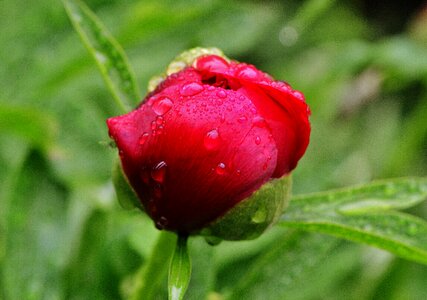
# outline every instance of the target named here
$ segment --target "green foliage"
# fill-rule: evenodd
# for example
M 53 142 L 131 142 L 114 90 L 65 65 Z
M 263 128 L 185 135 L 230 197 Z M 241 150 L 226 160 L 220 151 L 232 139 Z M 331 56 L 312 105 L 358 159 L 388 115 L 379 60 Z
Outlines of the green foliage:
M 139 91 L 134 78 L 133 73 L 127 60 L 126 56 L 121 47 L 115 40 L 89 8 L 82 2 L 78 0 L 64 0 L 64 6 L 73 25 L 88 50 L 95 60 L 111 93 L 115 99 L 122 113 L 131 110 L 137 103 L 140 98 Z
M 359 187 L 311 195 L 301 196 L 293 200 L 288 210 L 282 218 L 280 224 L 285 226 L 326 233 L 354 241 L 364 243 L 384 249 L 404 258 L 427 264 L 427 221 L 409 215 L 387 210 L 408 208 L 426 199 L 427 195 L 427 179 L 422 179 L 407 179 L 381 182 Z
M 188 236 L 178 236 L 176 247 L 171 260 L 171 264 L 169 268 L 168 283 L 168 294 L 170 300 L 179 300 L 184 299 L 184 296 L 189 284 L 191 276 L 191 261 L 188 253 L 187 242 Z
M 248 239 L 254 239 L 262 234 L 268 228 L 274 225 L 280 217 L 289 203 L 292 183 L 291 175 L 271 181 L 263 186 L 250 197 L 241 202 L 230 210 L 219 220 L 214 222 L 202 230 L 200 234 L 207 236 L 207 239 L 241 240 Z
M 183 50 L 197 46 L 222 48 L 227 56 L 252 63 L 303 91 L 312 110 L 312 139 L 307 153 L 293 175 L 295 193 L 305 193 L 369 182 L 375 178 L 406 176 L 426 176 L 426 143 L 427 55 L 425 37 L 416 34 L 414 24 L 425 29 L 425 21 L 414 12 L 398 34 L 384 33 L 385 25 L 366 18 L 361 10 L 348 2 L 314 0 L 277 2 L 208 0 L 204 1 L 86 1 L 97 17 L 80 1 L 64 0 L 66 11 L 59 1 L 6 1 L 2 3 L 0 23 L 1 94 L 0 99 L 0 299 L 115 299 L 126 298 L 167 299 L 167 270 L 175 241 L 172 234 L 159 234 L 148 217 L 136 211 L 124 211 L 118 207 L 111 180 L 111 168 L 117 152 L 101 145 L 109 142 L 104 119 L 135 106 L 140 98 L 136 82 L 145 87 L 149 78 L 162 72 L 171 60 Z M 254 241 L 225 242 L 211 248 L 200 238 L 189 238 L 189 253 L 193 262 L 193 271 L 187 294 L 188 299 L 369 299 L 423 299 L 427 292 L 425 281 L 427 272 L 426 261 L 427 230 L 426 179 L 422 177 L 380 182 L 338 191 L 295 196 L 280 222 L 282 226 L 273 228 Z M 94 59 L 113 97 L 108 94 L 90 56 Z M 337 237 L 381 248 L 388 252 L 343 241 Z M 115 183 L 127 188 L 118 172 Z M 299 232 L 294 229 L 314 231 L 336 236 Z M 89 50 L 90 57 L 80 44 L 79 35 Z M 128 199 L 130 189 L 118 194 Z M 78 34 L 72 30 L 67 13 Z M 118 42 L 104 29 L 109 28 Z M 129 62 L 121 47 L 129 54 Z
M 113 183 L 117 199 L 121 206 L 125 209 L 131 210 L 132 209 L 137 208 L 143 211 L 143 207 L 136 194 L 130 186 L 124 174 L 120 163 L 118 159 L 113 165 L 112 178 Z

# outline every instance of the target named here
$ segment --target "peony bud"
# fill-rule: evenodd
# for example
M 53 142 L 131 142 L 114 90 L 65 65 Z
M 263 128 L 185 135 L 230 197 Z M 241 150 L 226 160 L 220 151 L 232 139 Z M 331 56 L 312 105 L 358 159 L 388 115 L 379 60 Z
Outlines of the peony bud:
M 168 67 L 167 77 L 163 81 L 156 79 L 156 85 L 137 109 L 127 114 L 107 120 L 110 135 L 117 144 L 124 173 L 145 209 L 158 228 L 189 234 L 199 233 L 224 239 L 243 239 L 256 237 L 280 216 L 289 198 L 289 175 L 307 148 L 310 133 L 309 110 L 301 93 L 292 89 L 288 84 L 274 80 L 251 65 L 229 61 L 217 49 L 198 49 L 184 53 Z

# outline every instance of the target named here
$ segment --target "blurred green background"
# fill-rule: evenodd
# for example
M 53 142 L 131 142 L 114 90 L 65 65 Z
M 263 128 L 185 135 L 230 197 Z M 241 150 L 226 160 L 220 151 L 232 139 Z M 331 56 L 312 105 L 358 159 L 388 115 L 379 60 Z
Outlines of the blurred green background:
M 412 175 L 427 176 L 427 4 L 422 1 L 334 1 L 330 0 L 282 1 L 156 0 L 132 1 L 87 0 L 87 4 L 93 9 L 123 46 L 144 92 L 149 78 L 161 72 L 176 55 L 186 49 L 197 46 L 218 46 L 230 57 L 250 63 L 303 91 L 312 111 L 312 139 L 307 153 L 294 173 L 294 193 L 303 193 L 367 182 L 373 179 Z M 136 212 L 125 211 L 118 206 L 110 180 L 112 162 L 117 153 L 104 144 L 109 141 L 104 119 L 118 113 L 96 67 L 73 30 L 60 1 L 2 0 L 0 7 L 0 299 L 125 299 L 132 289 L 134 275 L 146 259 L 157 233 L 147 218 Z M 315 234 L 293 233 L 277 228 L 253 242 L 223 243 L 213 249 L 198 238 L 191 241 L 194 273 L 187 299 L 220 299 L 256 271 L 260 277 L 257 284 L 234 294 L 243 299 L 427 299 L 427 267 L 402 260 L 382 251 Z M 414 214 L 427 218 L 427 207 L 425 203 L 412 210 Z M 166 298 L 166 283 L 158 288 L 158 299 Z

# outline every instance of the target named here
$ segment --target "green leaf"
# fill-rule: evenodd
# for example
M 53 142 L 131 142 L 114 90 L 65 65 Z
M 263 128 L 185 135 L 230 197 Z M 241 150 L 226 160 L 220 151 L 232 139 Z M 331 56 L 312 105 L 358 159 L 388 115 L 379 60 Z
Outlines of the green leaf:
M 172 254 L 173 248 L 172 246 L 176 239 L 176 235 L 166 231 L 162 231 L 159 236 L 145 265 L 140 270 L 136 276 L 136 284 L 135 289 L 131 298 L 133 300 L 143 300 L 155 299 L 161 284 L 167 273 L 167 269 L 168 263 Z
M 128 62 L 128 60 L 122 48 L 105 27 L 95 14 L 82 2 L 78 0 L 63 0 L 64 6 L 71 21 L 82 41 L 96 62 L 101 73 L 106 83 L 118 106 L 123 113 L 129 111 L 137 104 L 140 99 L 140 93 L 134 78 L 134 74 Z
M 305 215 L 312 211 L 316 212 L 321 211 L 335 211 L 344 214 L 358 214 L 367 212 L 391 210 L 392 209 L 405 209 L 420 203 L 427 198 L 427 178 L 402 178 L 398 179 L 379 181 L 364 185 L 311 194 L 294 196 L 288 209 L 286 215 L 290 213 L 295 214 L 300 212 Z
M 5 252 L 4 258 L 1 262 L 0 282 L 4 295 L 4 299 L 41 299 L 45 298 L 59 299 L 64 298 L 61 281 L 61 269 L 62 249 L 65 245 L 61 243 L 66 224 L 63 216 L 66 206 L 67 192 L 49 171 L 49 167 L 39 153 L 34 152 L 28 156 L 19 174 L 13 183 L 10 201 L 5 218 L 6 226 L 4 234 Z
M 178 236 L 177 244 L 171 262 L 169 270 L 168 283 L 168 292 L 170 300 L 179 300 L 183 299 L 185 293 L 190 281 L 191 275 L 191 263 L 190 258 L 188 253 L 187 242 L 188 236 Z
M 240 279 L 234 286 L 232 291 L 225 299 L 230 300 L 237 299 L 284 299 L 289 289 L 299 282 L 303 281 L 321 265 L 331 252 L 336 249 L 339 244 L 339 240 L 316 234 L 311 234 L 300 232 L 294 232 L 286 231 L 283 235 L 275 240 L 253 263 L 249 265 L 248 270 L 245 274 L 239 275 Z
M 422 263 L 427 264 L 427 222 L 419 218 L 402 213 L 387 210 L 395 208 L 407 208 L 420 202 L 427 196 L 427 182 L 425 178 L 409 178 L 373 183 L 365 186 L 303 196 L 296 197 L 291 204 L 279 223 L 284 226 L 325 233 L 357 242 L 368 244 L 391 252 L 398 256 Z
M 133 190 L 130 186 L 124 174 L 120 164 L 119 160 L 117 160 L 113 167 L 112 178 L 113 183 L 118 201 L 123 208 L 130 210 L 136 208 L 143 210 L 143 207 L 141 203 Z
M 216 267 L 214 257 L 214 253 L 215 247 L 209 246 L 202 237 L 192 237 L 189 241 L 189 250 L 191 254 L 191 279 L 185 298 L 187 300 L 193 300 L 206 299 L 208 294 L 213 290 L 213 286 L 215 282 Z
M 20 107 L 1 103 L 0 106 L 0 133 L 3 132 L 18 136 L 29 142 L 33 146 L 45 149 L 53 144 L 53 139 L 57 130 L 57 125 L 52 116 L 35 108 L 31 107 L 19 106 Z

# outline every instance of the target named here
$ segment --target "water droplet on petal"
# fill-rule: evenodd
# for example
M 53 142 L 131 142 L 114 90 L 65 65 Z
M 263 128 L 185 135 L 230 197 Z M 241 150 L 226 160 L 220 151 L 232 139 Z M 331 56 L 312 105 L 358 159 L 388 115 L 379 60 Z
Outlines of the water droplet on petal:
M 215 129 L 213 129 L 206 134 L 204 138 L 204 145 L 207 150 L 215 150 L 219 147 L 220 143 L 220 137 L 218 131 Z
M 225 174 L 226 165 L 223 163 L 219 163 L 216 168 L 215 171 L 218 175 L 222 175 Z
M 237 77 L 247 80 L 254 80 L 258 79 L 258 73 L 253 67 L 249 66 L 243 66 L 237 71 L 236 76 Z
M 295 90 L 293 91 L 292 92 L 293 96 L 299 100 L 301 101 L 305 101 L 305 97 L 304 96 L 300 91 Z
M 180 91 L 180 94 L 184 96 L 193 96 L 197 94 L 198 94 L 204 90 L 204 87 L 200 84 L 196 82 L 191 82 L 193 83 L 189 83 L 183 86 Z
M 157 128 L 157 124 L 156 121 L 152 121 L 151 124 L 151 129 L 154 130 Z
M 261 142 L 261 138 L 258 136 L 256 136 L 255 140 L 255 144 L 258 145 L 260 145 Z
M 160 230 L 165 229 L 168 224 L 168 221 L 166 217 L 162 216 L 156 221 L 155 225 L 156 227 L 156 228 Z
M 260 128 L 264 128 L 266 126 L 265 119 L 263 117 L 259 116 L 255 116 L 252 121 L 253 125 Z
M 141 172 L 140 177 L 145 184 L 149 184 L 150 177 L 150 173 L 147 169 L 147 167 L 143 167 L 142 171 Z
M 164 121 L 163 117 L 159 116 L 156 118 L 156 124 L 160 125 L 164 123 Z
M 223 99 L 227 97 L 227 95 L 225 91 L 223 90 L 221 90 L 216 93 L 216 94 L 219 98 L 223 98 Z
M 152 108 L 154 112 L 158 115 L 163 115 L 167 113 L 173 106 L 173 102 L 170 98 L 164 97 L 166 98 L 161 98 L 154 101 L 152 105 Z
M 140 136 L 139 140 L 139 144 L 141 145 L 145 144 L 145 143 L 147 140 L 149 136 L 150 135 L 146 132 L 145 132 Z
M 239 118 L 238 121 L 239 123 L 243 123 L 247 121 L 247 117 L 245 116 L 243 116 Z
M 159 125 L 156 132 L 158 136 L 159 135 L 163 133 L 164 126 L 163 125 Z
M 163 197 L 162 196 L 162 188 L 163 188 L 161 184 L 155 184 L 153 188 L 153 193 L 154 197 L 159 198 Z
M 161 161 L 152 169 L 151 174 L 151 178 L 157 182 L 159 183 L 163 183 L 165 178 L 166 173 L 166 169 L 167 165 L 165 161 Z
M 241 170 L 239 169 L 236 170 L 236 175 L 239 176 L 241 175 Z
M 208 56 L 203 56 L 199 58 L 196 62 L 196 69 L 211 72 L 221 72 L 225 71 L 228 67 L 228 65 L 227 61 L 220 57 L 215 55 L 210 55 Z

